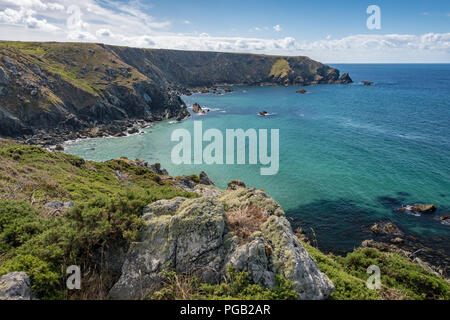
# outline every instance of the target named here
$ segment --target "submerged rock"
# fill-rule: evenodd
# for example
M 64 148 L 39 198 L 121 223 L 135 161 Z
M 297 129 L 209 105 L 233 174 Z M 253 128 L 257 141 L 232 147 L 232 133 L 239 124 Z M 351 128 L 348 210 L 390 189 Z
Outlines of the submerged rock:
M 368 81 L 362 81 L 359 83 L 366 86 L 370 86 L 374 84 L 374 82 Z
M 144 297 L 161 288 L 163 279 L 163 271 L 171 269 L 177 272 L 190 274 L 198 277 L 204 282 L 213 284 L 220 283 L 227 274 L 230 265 L 239 271 L 247 271 L 251 282 L 270 288 L 276 284 L 276 275 L 281 275 L 295 283 L 294 289 L 299 293 L 299 299 L 325 299 L 335 290 L 333 284 L 318 268 L 316 263 L 307 252 L 293 232 L 278 203 L 260 190 L 244 188 L 243 183 L 234 181 L 231 185 L 240 187 L 216 193 L 217 188 L 210 186 L 212 192 L 207 196 L 194 199 L 177 198 L 157 201 L 147 206 L 144 211 L 145 227 L 140 237 L 140 241 L 132 245 L 123 264 L 121 277 L 109 292 L 112 299 L 136 299 Z M 231 226 L 229 220 L 230 212 L 234 213 L 234 219 L 242 214 L 241 224 L 257 222 L 251 215 L 257 212 L 260 218 L 255 229 L 245 240 L 239 239 L 236 225 Z
M 269 113 L 266 111 L 262 111 L 257 114 L 260 116 L 265 116 Z
M 395 235 L 402 235 L 403 233 L 396 225 L 391 222 L 384 222 L 379 223 L 375 223 L 371 228 L 372 233 L 376 234 Z
M 296 91 L 296 93 L 305 94 L 309 91 L 306 90 L 304 89 L 300 89 Z
M 12 272 L 7 274 L 0 277 L 0 300 L 33 300 L 33 295 L 31 289 L 30 279 L 25 272 Z

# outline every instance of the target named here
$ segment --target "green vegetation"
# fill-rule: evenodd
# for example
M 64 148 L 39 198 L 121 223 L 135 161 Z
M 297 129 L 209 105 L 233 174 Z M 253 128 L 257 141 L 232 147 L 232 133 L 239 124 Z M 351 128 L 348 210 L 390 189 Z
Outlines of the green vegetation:
M 132 161 L 125 159 L 112 160 L 104 163 L 89 162 L 77 157 L 57 152 L 49 152 L 39 147 L 22 145 L 0 140 L 0 161 L 3 165 L 0 171 L 0 269 L 0 275 L 15 271 L 25 271 L 31 277 L 34 294 L 43 299 L 70 298 L 64 287 L 66 266 L 74 264 L 82 266 L 82 270 L 90 270 L 91 274 L 98 275 L 105 272 L 99 253 L 117 245 L 125 247 L 131 242 L 136 240 L 139 230 L 143 226 L 142 209 L 147 204 L 160 199 L 178 196 L 195 197 L 196 195 L 174 188 L 170 181 L 163 182 L 158 175 Z M 46 208 L 45 203 L 54 199 L 74 202 L 75 206 L 63 212 Z M 110 285 L 105 283 L 105 289 Z
M 59 152 L 51 152 L 39 147 L 19 144 L 6 140 L 0 140 L 0 232 L 0 275 L 15 271 L 25 271 L 31 278 L 34 293 L 41 299 L 89 299 L 104 298 L 117 277 L 106 268 L 103 253 L 118 247 L 126 249 L 131 242 L 136 240 L 143 225 L 142 210 L 145 205 L 160 199 L 167 199 L 179 196 L 191 198 L 198 195 L 174 187 L 174 181 L 158 175 L 135 161 L 124 158 L 100 163 L 89 161 Z M 334 283 L 336 290 L 330 299 L 450 299 L 450 283 L 404 257 L 394 253 L 382 252 L 372 248 L 359 248 L 343 257 L 325 254 L 305 242 L 305 247 L 316 261 L 319 267 Z M 250 283 L 246 273 L 230 269 L 226 281 L 220 284 L 212 285 L 202 283 L 194 276 L 180 275 L 170 271 L 166 272 L 166 286 L 149 298 L 156 299 L 294 299 L 298 296 L 292 289 L 292 283 L 279 276 L 275 288 L 269 289 Z M 85 272 L 82 277 L 89 280 L 78 294 L 69 293 L 65 288 L 66 267 L 73 264 L 80 265 Z M 367 269 L 371 264 L 380 267 L 382 288 L 378 290 L 370 290 L 366 287 Z M 54 200 L 73 201 L 75 206 L 62 210 L 48 208 L 45 204 Z M 198 181 L 198 175 L 177 178 Z
M 271 69 L 270 76 L 272 76 L 276 78 L 285 78 L 291 70 L 290 66 L 287 60 L 283 59 L 278 59 L 273 65 Z
M 15 57 L 19 63 L 29 65 L 37 65 L 42 70 L 52 75 L 60 77 L 75 87 L 85 91 L 93 96 L 97 96 L 101 90 L 107 88 L 112 83 L 130 88 L 132 88 L 132 79 L 149 80 L 137 71 L 118 59 L 114 55 L 104 48 L 96 44 L 53 43 L 39 42 L 22 42 L 0 41 L 0 57 L 5 56 Z M 110 81 L 104 80 L 105 72 L 107 69 L 115 69 L 116 71 Z M 124 68 L 129 70 L 129 76 L 125 76 L 117 72 L 118 68 Z M 47 94 L 50 101 L 52 93 L 50 90 Z M 83 69 L 90 71 L 84 74 Z M 98 70 L 94 71 L 95 66 Z
M 343 257 L 331 255 L 326 255 L 308 244 L 304 243 L 305 247 L 311 255 L 316 261 L 320 269 L 331 279 L 337 289 L 330 299 L 356 299 L 360 300 L 373 299 L 450 299 L 450 283 L 440 277 L 429 272 L 419 265 L 406 258 L 395 253 L 383 252 L 373 248 L 359 248 Z M 369 276 L 366 272 L 367 268 L 372 265 L 379 266 L 381 273 L 381 284 L 382 286 L 380 290 L 371 290 L 366 287 L 366 281 Z
M 298 298 L 298 293 L 293 289 L 294 283 L 280 276 L 277 276 L 275 288 L 270 289 L 264 288 L 259 285 L 251 284 L 248 279 L 248 272 L 237 272 L 233 267 L 229 267 L 228 272 L 228 278 L 222 283 L 215 285 L 201 283 L 195 276 L 180 275 L 172 271 L 164 273 L 166 278 L 164 287 L 153 295 L 149 297 L 150 299 L 171 300 L 294 300 Z

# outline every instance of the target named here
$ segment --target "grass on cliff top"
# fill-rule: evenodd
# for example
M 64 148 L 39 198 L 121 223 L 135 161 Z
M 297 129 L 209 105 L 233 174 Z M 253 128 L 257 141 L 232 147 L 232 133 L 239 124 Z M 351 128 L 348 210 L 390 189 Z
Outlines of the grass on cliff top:
M 21 57 L 20 59 L 37 65 L 43 70 L 53 74 L 58 75 L 76 87 L 86 91 L 95 96 L 103 89 L 107 88 L 112 83 L 117 85 L 131 88 L 135 80 L 150 81 L 146 77 L 123 62 L 113 54 L 100 45 L 88 43 L 67 43 L 45 42 L 24 42 L 0 41 L 0 54 L 9 55 L 14 59 Z M 112 81 L 107 81 L 102 79 L 105 75 L 105 68 L 117 69 L 121 67 L 126 68 L 130 68 L 130 77 L 125 77 L 118 73 Z M 85 75 L 80 76 L 83 66 L 88 66 L 88 71 Z M 97 71 L 93 70 L 94 66 L 99 68 Z
M 34 294 L 43 299 L 70 298 L 65 288 L 66 266 L 76 264 L 87 272 L 82 278 L 93 278 L 94 288 L 86 286 L 85 291 L 77 294 L 85 298 L 104 298 L 108 288 L 112 285 L 112 279 L 99 279 L 108 272 L 101 257 L 101 253 L 111 247 L 118 246 L 126 248 L 129 243 L 136 240 L 139 230 L 143 226 L 142 211 L 144 206 L 154 201 L 179 196 L 191 198 L 197 195 L 175 188 L 170 181 L 162 181 L 160 177 L 148 169 L 133 165 L 133 162 L 124 159 L 114 160 L 102 163 L 86 161 L 77 157 L 58 152 L 49 152 L 39 147 L 18 144 L 5 140 L 0 141 L 0 275 L 15 271 L 25 271 L 31 277 Z M 74 207 L 64 212 L 48 209 L 44 205 L 51 200 L 74 201 Z M 89 292 L 96 292 L 94 296 Z

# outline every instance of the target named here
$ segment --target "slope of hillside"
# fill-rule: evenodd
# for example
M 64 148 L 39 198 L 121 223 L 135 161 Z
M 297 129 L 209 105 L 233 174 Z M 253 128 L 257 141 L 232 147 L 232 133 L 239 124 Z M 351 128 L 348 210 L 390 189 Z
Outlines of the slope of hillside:
M 288 57 L 241 54 L 128 48 L 86 43 L 50 43 L 0 42 L 0 136 L 13 137 L 37 144 L 53 144 L 59 140 L 102 134 L 117 134 L 127 129 L 135 120 L 154 121 L 174 117 L 180 119 L 188 115 L 185 105 L 176 93 L 194 87 L 226 84 L 235 85 L 241 84 L 250 85 L 270 84 L 281 85 L 306 85 L 316 83 L 347 83 L 352 80 L 346 77 L 339 78 L 339 71 L 305 57 Z M 34 135 L 39 135 L 39 140 L 29 139 Z

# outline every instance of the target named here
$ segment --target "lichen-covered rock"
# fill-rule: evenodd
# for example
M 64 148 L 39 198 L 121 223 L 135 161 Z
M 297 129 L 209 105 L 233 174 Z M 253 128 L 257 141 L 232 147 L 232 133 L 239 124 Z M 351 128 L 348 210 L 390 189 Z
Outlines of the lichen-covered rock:
M 0 300 L 32 300 L 33 296 L 31 289 L 30 280 L 25 272 L 12 272 L 7 274 L 0 277 Z
M 143 216 L 144 220 L 150 220 L 153 216 L 168 215 L 173 215 L 184 201 L 187 198 L 178 197 L 168 200 L 160 200 L 152 203 L 145 207 L 143 211 L 144 215 Z
M 262 227 L 262 234 L 272 245 L 271 255 L 272 257 L 272 268 L 273 272 L 284 276 L 288 279 L 296 283 L 294 288 L 299 294 L 299 299 L 315 300 L 324 299 L 334 292 L 334 286 L 327 276 L 320 271 L 316 263 L 309 254 L 292 231 L 290 224 L 285 217 L 272 216 L 268 220 Z
M 275 274 L 271 269 L 270 248 L 268 243 L 260 235 L 250 242 L 236 248 L 236 250 L 230 255 L 229 262 L 232 265 L 239 271 L 247 271 L 250 279 L 253 283 L 257 283 L 262 285 L 265 287 L 273 287 L 275 284 Z
M 186 272 L 198 274 L 206 282 L 217 282 L 225 252 L 224 245 L 225 213 L 222 205 L 217 199 L 209 198 L 201 198 L 183 201 L 175 213 L 168 208 L 173 208 L 181 201 L 177 198 L 169 203 L 165 210 L 161 210 L 161 204 L 147 207 L 146 219 L 146 226 L 141 235 L 142 242 L 134 243 L 130 249 L 122 269 L 122 275 L 110 292 L 111 297 L 117 299 L 137 299 L 160 287 L 161 272 L 170 268 L 180 272 Z M 149 216 L 151 208 L 156 211 Z
M 334 286 L 326 276 L 318 269 L 317 265 L 298 240 L 278 203 L 261 190 L 251 189 L 240 186 L 234 189 L 224 191 L 212 186 L 198 184 L 194 190 L 202 196 L 194 199 L 177 198 L 157 201 L 144 208 L 145 227 L 140 237 L 140 241 L 132 245 L 123 264 L 121 277 L 110 291 L 110 297 L 114 299 L 135 299 L 143 297 L 162 287 L 162 271 L 172 269 L 178 272 L 197 276 L 205 283 L 218 283 L 226 277 L 229 266 L 234 266 L 235 270 L 248 272 L 251 282 L 270 288 L 276 285 L 276 276 L 281 275 L 295 283 L 294 289 L 298 292 L 300 299 L 324 299 L 333 292 Z M 264 218 L 256 231 L 251 230 L 249 238 L 240 239 L 227 220 L 227 215 L 234 210 L 245 210 L 250 207 L 249 214 L 256 212 L 262 213 Z

